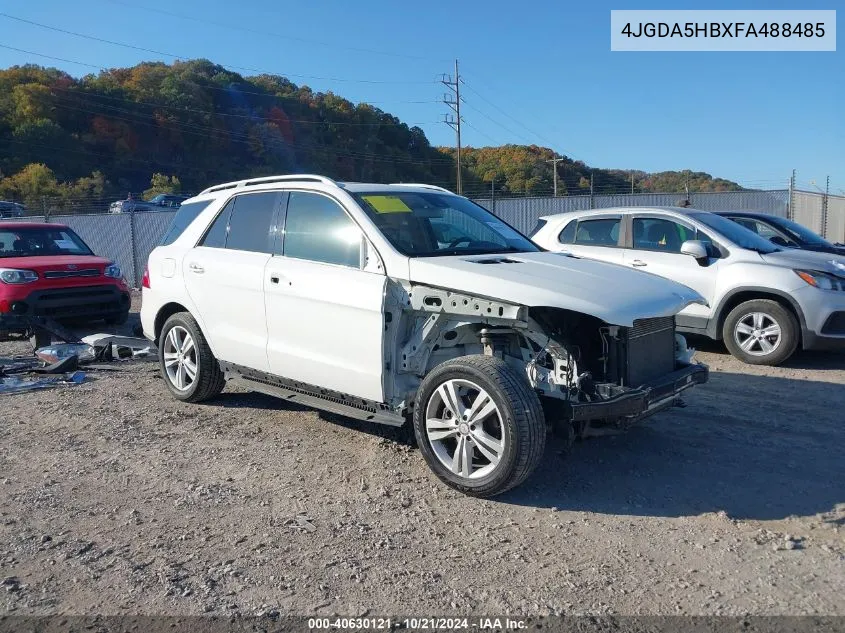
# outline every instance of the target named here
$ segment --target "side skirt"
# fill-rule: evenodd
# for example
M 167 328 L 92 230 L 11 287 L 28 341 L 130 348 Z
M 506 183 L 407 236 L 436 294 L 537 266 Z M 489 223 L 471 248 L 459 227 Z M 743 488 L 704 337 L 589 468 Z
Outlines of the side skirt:
M 248 389 L 325 411 L 361 420 L 398 427 L 405 423 L 405 417 L 392 411 L 388 405 L 351 396 L 298 381 L 291 380 L 220 360 L 219 364 L 227 379 Z

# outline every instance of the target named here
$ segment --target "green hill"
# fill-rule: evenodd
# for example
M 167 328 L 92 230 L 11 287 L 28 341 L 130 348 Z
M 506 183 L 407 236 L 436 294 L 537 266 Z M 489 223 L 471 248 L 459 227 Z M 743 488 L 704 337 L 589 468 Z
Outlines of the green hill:
M 0 199 L 18 199 L 35 208 L 48 198 L 53 209 L 80 210 L 79 201 L 121 196 L 129 192 L 171 190 L 196 191 L 216 182 L 276 173 L 313 172 L 344 180 L 392 182 L 427 182 L 455 188 L 455 166 L 452 148 L 433 148 L 420 128 L 407 126 L 396 117 L 366 103 L 356 104 L 330 92 L 319 93 L 275 75 L 245 77 L 205 60 L 168 63 L 143 63 L 131 68 L 119 68 L 77 78 L 58 70 L 31 65 L 0 70 Z M 552 187 L 551 148 L 509 145 L 495 148 L 466 149 L 463 154 L 465 193 L 488 192 L 490 176 L 495 174 L 498 194 L 550 194 Z M 630 172 L 589 168 L 581 162 L 567 160 L 559 164 L 560 194 L 588 192 L 592 172 L 596 192 L 630 190 Z M 636 191 L 680 191 L 688 181 L 691 191 L 740 188 L 736 184 L 698 173 L 670 172 L 655 174 L 635 173 Z

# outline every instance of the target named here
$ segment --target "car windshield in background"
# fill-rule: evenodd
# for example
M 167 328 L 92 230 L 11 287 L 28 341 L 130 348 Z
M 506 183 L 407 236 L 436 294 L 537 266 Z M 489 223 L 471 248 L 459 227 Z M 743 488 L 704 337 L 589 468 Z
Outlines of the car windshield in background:
M 405 255 L 413 257 L 499 253 L 534 252 L 541 250 L 524 236 L 481 207 L 462 197 L 444 193 L 397 192 L 356 193 L 356 198 L 386 238 L 398 250 Z
M 831 243 L 809 229 L 793 221 L 783 218 L 779 218 L 768 220 L 773 224 L 780 229 L 797 242 L 815 246 L 832 247 Z
M 88 247 L 74 232 L 66 228 L 44 228 L 38 227 L 9 229 L 0 225 L 0 258 L 40 256 L 63 255 L 93 255 L 92 251 Z
M 737 246 L 765 254 L 784 250 L 750 230 L 743 227 L 731 220 L 716 214 L 704 212 L 705 213 L 691 213 L 690 217 L 710 227 Z

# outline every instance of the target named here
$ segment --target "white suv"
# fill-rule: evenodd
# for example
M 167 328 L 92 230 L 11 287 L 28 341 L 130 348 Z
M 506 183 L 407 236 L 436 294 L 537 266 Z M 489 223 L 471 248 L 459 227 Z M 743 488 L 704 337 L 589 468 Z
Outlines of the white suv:
M 143 284 L 142 324 L 146 336 L 158 342 L 164 379 L 174 397 L 193 403 L 217 396 L 228 378 L 255 390 L 351 416 L 399 427 L 410 420 L 423 456 L 440 479 L 466 493 L 482 496 L 497 494 L 522 482 L 540 461 L 546 437 L 546 421 L 561 422 L 569 437 L 619 429 L 678 403 L 681 391 L 707 380 L 707 367 L 693 363 L 683 338 L 675 334 L 674 314 L 702 298 L 686 286 L 616 266 L 542 251 L 521 234 L 469 200 L 434 186 L 339 183 L 320 176 L 301 175 L 260 178 L 211 187 L 183 204 L 161 245 L 151 253 Z
M 678 328 L 682 331 L 724 340 L 726 347 L 736 357 L 749 364 L 777 365 L 789 358 L 799 345 L 806 349 L 845 349 L 845 257 L 830 254 L 780 247 L 720 215 L 688 208 L 627 207 L 579 211 L 540 218 L 531 238 L 543 248 L 614 263 L 650 272 L 687 285 L 699 292 L 708 302 L 688 306 L 677 317 Z

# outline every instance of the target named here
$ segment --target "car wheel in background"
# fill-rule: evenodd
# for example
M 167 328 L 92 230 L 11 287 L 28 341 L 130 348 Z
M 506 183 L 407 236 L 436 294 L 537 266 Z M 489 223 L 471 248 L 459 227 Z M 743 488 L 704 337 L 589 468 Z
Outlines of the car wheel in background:
M 173 396 L 179 400 L 192 403 L 201 402 L 219 395 L 225 385 L 225 378 L 214 355 L 194 318 L 188 312 L 180 312 L 169 317 L 163 326 L 159 339 L 159 359 L 161 371 L 166 384 Z
M 744 302 L 733 309 L 725 320 L 722 333 L 725 344 L 732 355 L 746 363 L 758 365 L 779 365 L 790 357 L 797 348 L 800 338 L 798 321 L 792 312 L 774 300 L 758 299 Z
M 418 391 L 413 418 L 415 436 L 423 456 L 436 475 L 450 486 L 466 494 L 484 497 L 499 494 L 522 483 L 538 465 L 542 457 L 546 439 L 545 422 L 540 401 L 525 377 L 499 358 L 475 355 L 457 358 L 443 363 L 432 370 L 423 380 Z

